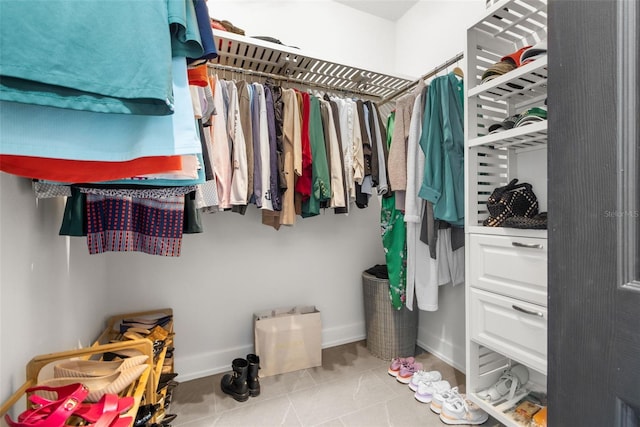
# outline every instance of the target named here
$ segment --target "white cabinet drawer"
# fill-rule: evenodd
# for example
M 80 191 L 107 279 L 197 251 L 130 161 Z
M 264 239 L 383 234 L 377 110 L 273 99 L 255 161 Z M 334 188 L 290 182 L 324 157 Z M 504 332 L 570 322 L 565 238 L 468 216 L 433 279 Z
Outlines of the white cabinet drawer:
M 470 288 L 469 293 L 469 314 L 470 336 L 473 340 L 537 370 L 546 375 L 547 363 L 547 311 L 545 307 L 531 304 L 481 290 Z
M 545 306 L 547 305 L 547 239 L 471 234 L 469 251 L 470 257 L 470 271 L 469 278 L 471 286 Z

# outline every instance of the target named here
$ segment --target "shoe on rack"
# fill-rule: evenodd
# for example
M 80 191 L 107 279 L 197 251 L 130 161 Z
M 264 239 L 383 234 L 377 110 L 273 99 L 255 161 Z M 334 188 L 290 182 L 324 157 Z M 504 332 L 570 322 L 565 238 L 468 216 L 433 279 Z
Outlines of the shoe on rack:
M 170 372 L 172 373 L 161 373 L 161 375 L 159 377 L 158 383 L 161 384 L 166 383 L 171 380 L 175 379 L 179 374 L 174 372 Z
M 431 403 L 433 396 L 437 391 L 441 393 L 451 389 L 451 386 L 449 382 L 445 380 L 439 380 L 441 381 L 428 382 L 424 382 L 419 384 L 417 389 L 414 395 L 415 399 L 422 403 Z
M 239 358 L 232 360 L 232 368 L 233 372 L 230 374 L 225 374 L 221 381 L 221 388 L 223 392 L 232 396 L 236 401 L 243 402 L 247 401 L 249 397 L 249 391 L 247 382 L 248 370 L 248 363 L 246 359 Z
M 444 423 L 450 425 L 477 425 L 485 423 L 488 419 L 488 414 L 474 403 L 464 398 L 464 395 L 458 395 L 443 402 L 442 410 L 440 414 L 440 420 Z
M 413 392 L 417 391 L 418 385 L 424 382 L 424 383 L 438 381 L 442 380 L 441 372 L 437 371 L 431 371 L 419 370 L 413 374 L 409 383 L 409 387 Z
M 402 366 L 407 364 L 411 364 L 415 363 L 415 361 L 414 357 L 409 357 L 405 358 L 393 358 L 390 365 L 388 369 L 388 374 L 396 378 Z
M 18 416 L 18 421 L 14 422 L 7 414 L 4 419 L 10 427 L 63 426 L 72 417 L 77 421 L 82 420 L 85 425 L 101 425 L 113 427 L 122 427 L 131 426 L 132 417 L 120 417 L 134 406 L 135 402 L 133 397 L 120 397 L 115 394 L 106 394 L 96 403 L 82 403 L 88 394 L 90 389 L 79 383 L 73 383 L 68 385 L 59 387 L 52 387 L 39 385 L 28 389 L 26 393 L 34 393 L 29 396 L 28 401 L 34 406 L 26 410 Z M 35 393 L 37 392 L 46 392 L 57 396 L 54 400 L 49 400 Z
M 180 384 L 178 381 L 173 380 L 169 380 L 163 383 L 159 383 L 157 389 L 156 388 L 156 393 L 161 393 L 164 389 L 171 390 L 172 390 Z
M 478 397 L 489 402 L 495 402 L 506 396 L 508 400 L 512 399 L 515 395 L 529 380 L 529 372 L 526 366 L 517 364 L 503 372 L 503 373 L 495 384 L 488 388 L 477 393 Z
M 54 365 L 54 378 L 65 377 L 95 377 L 109 375 L 115 372 L 130 368 L 144 363 L 148 360 L 148 355 L 140 355 L 120 360 L 109 361 L 87 360 L 80 359 L 74 360 L 70 360 Z
M 86 377 L 82 378 L 74 377 L 64 377 L 54 378 L 43 381 L 38 385 L 52 387 L 64 386 L 69 384 L 81 382 L 89 389 L 89 393 L 85 399 L 86 402 L 97 402 L 106 394 L 118 394 L 124 390 L 137 380 L 147 368 L 147 363 L 118 371 L 108 375 L 96 377 Z M 37 391 L 36 393 L 42 397 L 51 400 L 55 399 L 55 395 L 47 391 Z
M 423 369 L 423 365 L 418 362 L 414 362 L 410 364 L 406 364 L 402 365 L 396 377 L 397 381 L 403 384 L 409 384 L 413 375 L 417 372 Z
M 172 414 L 162 413 L 161 416 L 156 417 L 156 423 L 160 424 L 161 425 L 166 426 L 170 425 L 170 423 L 176 419 L 178 415 L 176 414 Z
M 28 421 L 43 420 L 47 419 L 53 415 L 76 410 L 79 404 L 85 399 L 90 390 L 78 381 L 64 386 L 55 386 L 37 385 L 26 390 L 26 393 L 31 393 L 28 399 L 29 403 L 32 407 L 27 409 L 18 415 L 17 423 L 23 423 Z M 18 425 L 6 414 L 5 419 L 9 425 Z M 37 392 L 45 394 L 46 398 L 34 393 Z
M 161 404 L 147 404 L 139 406 L 133 426 L 134 427 L 144 427 L 153 417 L 157 413 L 160 408 Z
M 458 387 L 454 387 L 447 390 L 439 391 L 435 391 L 432 396 L 432 401 L 431 399 L 430 407 L 431 411 L 437 414 L 441 414 L 443 404 L 445 401 L 453 399 L 459 396 Z
M 129 358 L 138 356 L 144 354 L 140 350 L 134 349 L 129 349 L 125 348 L 125 349 L 118 350 L 113 352 L 108 352 L 104 353 L 102 359 L 105 361 L 110 361 Z M 113 341 L 116 342 L 121 342 L 119 341 Z

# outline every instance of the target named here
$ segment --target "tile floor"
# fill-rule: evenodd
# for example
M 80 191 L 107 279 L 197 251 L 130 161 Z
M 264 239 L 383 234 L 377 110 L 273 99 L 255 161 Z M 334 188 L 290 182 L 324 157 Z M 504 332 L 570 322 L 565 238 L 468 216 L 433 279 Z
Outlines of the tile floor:
M 407 385 L 401 384 L 386 373 L 389 363 L 372 355 L 367 349 L 364 340 L 323 350 L 323 366 L 260 379 L 261 395 L 241 404 L 220 390 L 221 374 L 180 383 L 174 390 L 170 412 L 179 415 L 172 423 L 173 427 L 250 426 L 266 427 L 275 426 L 370 427 L 383 426 L 413 427 L 444 426 L 437 415 L 429 410 L 429 405 L 418 402 Z M 427 352 L 423 352 L 415 357 L 427 370 L 439 370 L 444 378 L 464 391 L 465 375 Z M 484 427 L 498 427 L 499 423 L 490 418 Z

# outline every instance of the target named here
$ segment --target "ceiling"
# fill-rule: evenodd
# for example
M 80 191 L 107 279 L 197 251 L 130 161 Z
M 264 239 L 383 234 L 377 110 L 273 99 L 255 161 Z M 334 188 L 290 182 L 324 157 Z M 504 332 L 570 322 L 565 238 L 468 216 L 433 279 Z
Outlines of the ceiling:
M 407 12 L 410 8 L 416 4 L 420 0 L 333 0 L 337 2 L 367 13 L 392 21 L 396 21 Z

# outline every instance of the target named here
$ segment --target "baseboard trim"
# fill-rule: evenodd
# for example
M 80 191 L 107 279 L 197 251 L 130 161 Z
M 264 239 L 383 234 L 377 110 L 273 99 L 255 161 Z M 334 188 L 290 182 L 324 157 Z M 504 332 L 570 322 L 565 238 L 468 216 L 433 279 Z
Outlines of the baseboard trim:
M 254 345 L 248 345 L 225 349 L 220 351 L 201 353 L 189 356 L 175 356 L 175 372 L 179 373 L 178 381 L 186 381 L 205 377 L 225 372 L 231 371 L 231 363 L 233 359 L 246 356 L 254 351 Z
M 322 348 L 329 348 L 362 340 L 366 338 L 365 326 L 364 322 L 358 322 L 349 325 L 323 329 L 322 334 Z
M 440 340 L 438 347 L 430 344 L 423 340 L 419 339 L 417 341 L 418 348 L 419 347 L 434 355 L 443 361 L 466 375 L 465 360 L 465 350 L 458 347 L 449 342 Z M 455 360 L 452 355 L 456 354 L 462 354 L 462 362 Z M 449 351 L 443 351 L 443 349 L 447 350 Z

